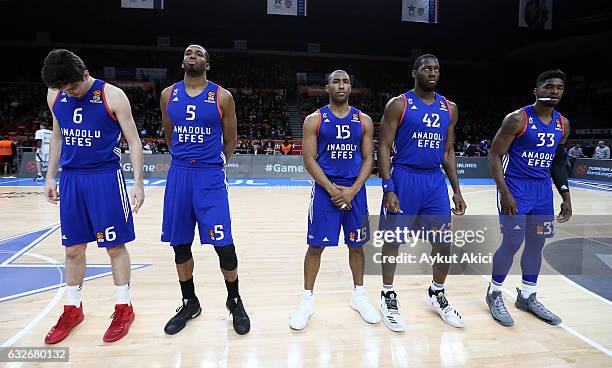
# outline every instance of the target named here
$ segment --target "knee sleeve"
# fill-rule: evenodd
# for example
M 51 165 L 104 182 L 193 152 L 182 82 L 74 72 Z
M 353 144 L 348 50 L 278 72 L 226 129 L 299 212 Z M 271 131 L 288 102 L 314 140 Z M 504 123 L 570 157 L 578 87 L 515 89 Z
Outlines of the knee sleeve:
M 544 236 L 536 235 L 534 231 L 533 234 L 529 233 L 526 236 L 525 241 L 525 245 L 521 259 L 522 276 L 523 280 L 532 283 L 536 283 L 540 272 L 542 260 L 542 252 L 545 242 Z
M 221 268 L 228 271 L 232 271 L 236 269 L 238 264 L 237 258 L 234 244 L 223 246 L 215 246 L 214 248 L 219 258 L 219 263 Z
M 515 231 L 503 234 L 502 244 L 495 253 L 493 258 L 492 277 L 495 282 L 503 283 L 512 265 L 514 256 L 521 246 L 523 242 L 525 235 L 524 231 Z
M 178 264 L 182 264 L 192 259 L 191 244 L 182 244 L 180 245 L 174 246 L 173 248 L 175 255 L 175 263 Z

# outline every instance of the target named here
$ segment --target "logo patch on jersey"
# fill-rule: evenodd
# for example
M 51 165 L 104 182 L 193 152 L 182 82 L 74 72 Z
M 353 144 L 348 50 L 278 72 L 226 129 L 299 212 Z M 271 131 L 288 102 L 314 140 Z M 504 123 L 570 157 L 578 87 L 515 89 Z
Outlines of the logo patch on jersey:
M 355 237 L 355 233 L 354 232 L 350 232 L 349 235 L 349 239 L 352 241 L 354 241 Z
M 352 120 L 350 121 L 354 122 L 358 122 L 360 121 L 359 116 L 357 113 L 353 113 L 352 116 Z
M 534 125 L 536 124 L 532 124 L 530 129 L 536 129 L 538 128 Z
M 66 103 L 67 102 L 67 98 L 65 97 L 61 99 L 60 102 Z
M 215 235 L 213 229 L 209 229 L 209 235 L 211 239 L 211 240 L 215 240 Z
M 173 95 L 176 96 L 178 93 L 178 88 L 175 88 L 173 91 Z
M 411 110 L 417 110 L 419 109 L 415 106 L 417 105 L 412 105 L 411 108 Z
M 101 90 L 96 90 L 93 92 L 92 99 L 89 101 L 92 103 L 102 103 L 101 96 Z
M 204 102 L 211 103 L 216 103 L 215 96 L 216 96 L 215 92 L 211 91 L 209 91 L 207 95 L 207 100 Z
M 408 98 L 408 104 L 413 104 L 413 99 L 412 98 Z
M 536 226 L 536 234 L 539 235 L 543 235 L 544 233 L 544 226 L 540 225 Z
M 104 242 L 104 233 L 102 232 L 97 232 L 96 234 L 97 242 L 100 242 L 98 243 Z
M 172 101 L 174 102 L 179 101 L 178 97 L 175 96 Z
M 332 122 L 327 118 L 323 121 L 326 123 Z
M 562 125 L 560 119 L 557 118 L 555 121 L 555 129 L 558 130 L 562 130 Z
M 443 100 L 440 100 L 440 110 L 444 111 L 448 111 L 446 104 Z

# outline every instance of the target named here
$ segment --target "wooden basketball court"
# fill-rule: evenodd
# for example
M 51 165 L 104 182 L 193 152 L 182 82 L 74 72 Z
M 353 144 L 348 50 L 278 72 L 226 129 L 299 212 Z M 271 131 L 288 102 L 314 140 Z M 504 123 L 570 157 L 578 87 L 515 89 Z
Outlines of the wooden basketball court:
M 113 344 L 102 343 L 102 337 L 109 323 L 115 300 L 112 277 L 102 277 L 86 282 L 83 291 L 84 321 L 60 346 L 70 347 L 70 363 L 0 363 L 8 367 L 251 367 L 612 367 L 612 303 L 575 285 L 563 276 L 542 276 L 538 286 L 538 296 L 546 306 L 563 318 L 562 326 L 550 326 L 513 307 L 514 287 L 519 285 L 520 276 L 511 276 L 504 285 L 510 291 L 503 296 L 516 322 L 513 328 L 502 327 L 493 321 L 484 300 L 488 279 L 480 276 L 449 276 L 446 286 L 450 302 L 464 316 L 466 328 L 454 330 L 423 304 L 424 293 L 431 276 L 397 276 L 395 284 L 408 330 L 395 334 L 382 324 L 368 325 L 349 306 L 352 283 L 345 246 L 325 250 L 315 289 L 316 311 L 305 331 L 291 331 L 288 325 L 289 317 L 297 306 L 302 292 L 302 263 L 305 250 L 307 211 L 310 189 L 305 187 L 231 187 L 230 194 L 234 237 L 239 258 L 240 291 L 253 326 L 249 335 L 238 336 L 233 330 L 224 306 L 226 292 L 216 255 L 210 247 L 194 247 L 196 291 L 204 309 L 202 316 L 190 322 L 185 330 L 174 336 L 164 335 L 163 327 L 180 303 L 180 292 L 171 249 L 159 241 L 164 187 L 148 187 L 145 204 L 135 219 L 137 240 L 128 246 L 134 263 L 151 265 L 132 271 L 132 297 L 136 318 L 127 337 Z M 43 346 L 43 338 L 60 314 L 64 301 L 63 288 L 51 290 L 0 302 L 0 344 L 19 346 Z M 58 223 L 59 209 L 43 201 L 42 187 L 0 187 L 0 240 Z M 572 194 L 574 214 L 609 214 L 612 210 L 612 192 L 573 188 Z M 22 255 L 15 263 L 64 263 L 59 229 Z M 496 214 L 494 186 L 462 186 L 469 214 Z M 365 286 L 371 302 L 377 305 L 381 282 L 380 276 L 366 276 Z M 88 264 L 109 264 L 106 252 L 90 243 L 87 255 Z M 371 214 L 378 214 L 382 192 L 378 187 L 368 187 L 368 201 Z

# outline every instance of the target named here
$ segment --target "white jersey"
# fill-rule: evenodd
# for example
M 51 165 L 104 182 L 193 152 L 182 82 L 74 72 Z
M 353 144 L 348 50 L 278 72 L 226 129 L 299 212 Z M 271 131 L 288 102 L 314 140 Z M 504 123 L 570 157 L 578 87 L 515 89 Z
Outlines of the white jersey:
M 48 155 L 49 153 L 49 146 L 52 133 L 52 131 L 47 129 L 41 129 L 36 131 L 35 135 L 35 139 L 38 140 L 42 140 L 40 150 L 41 155 Z

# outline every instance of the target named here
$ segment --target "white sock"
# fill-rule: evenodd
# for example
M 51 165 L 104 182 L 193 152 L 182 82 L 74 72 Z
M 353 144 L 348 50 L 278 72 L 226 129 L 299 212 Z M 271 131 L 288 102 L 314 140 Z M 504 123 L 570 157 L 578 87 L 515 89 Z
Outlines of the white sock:
M 363 285 L 354 285 L 354 292 L 357 293 L 364 293 L 364 289 Z
M 67 285 L 66 288 L 67 293 L 66 294 L 67 296 L 67 300 L 66 305 L 70 305 L 74 306 L 79 307 L 81 303 L 81 298 L 82 284 L 74 286 L 72 286 Z
M 499 291 L 501 292 L 502 290 L 502 284 L 499 284 L 493 281 L 491 281 L 490 284 L 490 292 Z
M 391 283 L 391 285 L 383 284 L 383 288 L 382 289 L 383 293 L 386 293 L 390 291 L 394 291 L 394 287 Z
M 432 282 L 430 286 L 431 290 L 435 292 L 436 291 L 443 290 L 444 288 L 444 284 L 439 284 L 432 280 Z
M 304 292 L 303 297 L 313 297 L 313 290 L 311 289 L 312 290 L 305 289 Z
M 128 284 L 120 286 L 115 286 L 116 291 L 117 303 L 115 304 L 130 304 L 130 284 L 128 281 Z
M 536 292 L 536 285 L 527 284 L 523 282 L 521 285 L 521 290 L 520 290 L 522 298 L 529 298 L 530 295 Z

